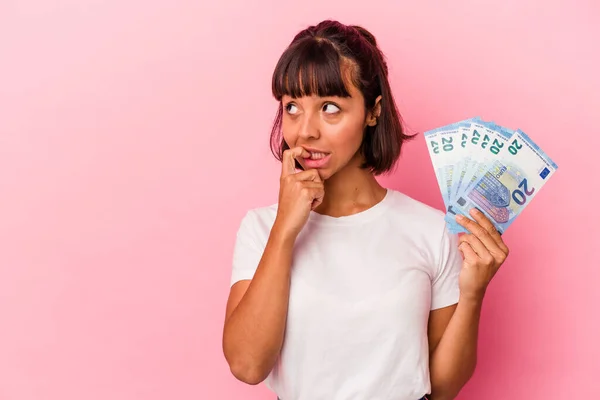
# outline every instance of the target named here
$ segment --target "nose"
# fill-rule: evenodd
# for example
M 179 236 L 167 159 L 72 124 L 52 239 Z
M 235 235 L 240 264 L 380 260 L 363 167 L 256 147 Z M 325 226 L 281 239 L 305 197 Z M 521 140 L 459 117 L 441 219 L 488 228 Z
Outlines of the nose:
M 298 136 L 304 140 L 311 139 L 317 139 L 320 135 L 320 122 L 318 113 L 305 113 L 300 124 L 299 129 Z

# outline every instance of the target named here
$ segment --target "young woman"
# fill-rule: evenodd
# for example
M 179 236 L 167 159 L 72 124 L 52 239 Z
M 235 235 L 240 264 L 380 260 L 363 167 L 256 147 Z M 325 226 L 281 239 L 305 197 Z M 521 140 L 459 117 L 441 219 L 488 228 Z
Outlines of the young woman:
M 344 25 L 334 21 L 325 21 L 300 32 L 280 58 L 273 75 L 272 92 L 280 104 L 271 137 L 272 149 L 282 164 L 278 204 L 250 210 L 241 221 L 235 245 L 231 283 L 223 335 L 223 351 L 234 377 L 251 385 L 264 381 L 283 400 L 449 400 L 455 397 L 473 373 L 476 363 L 478 326 L 485 290 L 509 252 L 492 223 L 474 210 L 470 217 L 457 221 L 470 232 L 459 237 L 447 231 L 443 213 L 394 190 L 383 188 L 374 177 L 393 169 L 404 141 L 410 139 L 403 131 L 388 80 L 387 65 L 373 35 L 361 27 Z

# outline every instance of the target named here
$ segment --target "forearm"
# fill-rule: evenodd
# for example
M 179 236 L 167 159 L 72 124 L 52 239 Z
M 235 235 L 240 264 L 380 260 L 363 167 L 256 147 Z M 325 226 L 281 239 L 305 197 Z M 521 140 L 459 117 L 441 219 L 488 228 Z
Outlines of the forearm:
M 475 369 L 477 358 L 477 346 L 480 317 L 483 298 L 465 298 L 461 297 L 454 313 L 440 341 L 431 356 L 430 363 L 430 372 L 432 389 L 431 400 L 450 400 L 455 398 L 462 388 L 471 377 Z
M 271 234 L 256 272 L 242 299 L 225 323 L 223 339 L 224 353 L 233 373 L 239 379 L 251 384 L 255 384 L 264 380 L 273 366 L 282 347 L 288 306 L 290 283 L 290 269 L 294 240 L 288 235 L 279 234 L 275 228 Z

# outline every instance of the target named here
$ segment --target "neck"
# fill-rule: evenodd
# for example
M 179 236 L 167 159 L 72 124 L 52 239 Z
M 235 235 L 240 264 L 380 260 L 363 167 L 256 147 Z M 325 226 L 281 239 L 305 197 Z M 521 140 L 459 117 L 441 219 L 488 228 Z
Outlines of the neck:
M 373 206 L 381 201 L 385 197 L 386 189 L 382 187 L 369 170 L 361 168 L 355 165 L 348 165 L 324 182 L 324 187 L 325 195 L 322 203 L 315 210 L 316 213 L 337 217 L 351 215 L 365 210 Z

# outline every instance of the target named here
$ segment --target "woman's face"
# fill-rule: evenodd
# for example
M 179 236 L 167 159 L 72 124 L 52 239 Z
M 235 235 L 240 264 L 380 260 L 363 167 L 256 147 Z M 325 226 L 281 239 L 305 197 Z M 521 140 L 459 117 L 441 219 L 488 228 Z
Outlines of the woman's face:
M 362 156 L 359 151 L 363 138 L 364 130 L 367 125 L 374 125 L 376 120 L 370 113 L 366 113 L 364 99 L 360 91 L 353 85 L 348 85 L 351 97 L 330 97 L 308 96 L 297 98 L 283 95 L 282 102 L 283 109 L 282 124 L 282 130 L 284 139 L 290 148 L 302 146 L 311 154 L 309 158 L 301 158 L 297 160 L 305 170 L 310 169 L 317 169 L 322 179 L 326 180 L 345 167 L 351 165 L 359 166 L 362 162 Z

